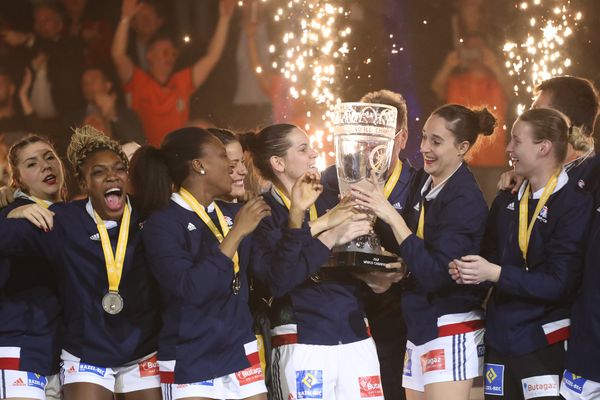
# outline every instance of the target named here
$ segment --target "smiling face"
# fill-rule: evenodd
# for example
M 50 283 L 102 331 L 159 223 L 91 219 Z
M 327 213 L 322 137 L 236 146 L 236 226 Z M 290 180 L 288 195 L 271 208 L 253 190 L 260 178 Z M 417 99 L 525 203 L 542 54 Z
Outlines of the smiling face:
M 49 144 L 42 141 L 38 141 L 27 145 L 18 152 L 16 168 L 13 172 L 13 178 L 18 186 L 25 192 L 33 196 L 44 200 L 55 201 L 59 200 L 61 190 L 64 180 L 62 165 L 53 148 Z
M 203 145 L 203 149 L 202 156 L 196 161 L 200 161 L 202 168 L 205 172 L 203 178 L 206 182 L 206 186 L 211 192 L 212 197 L 222 198 L 232 192 L 232 177 L 234 170 L 234 162 L 229 159 L 224 145 L 218 139 L 214 138 Z
M 464 154 L 468 148 L 468 142 L 456 143 L 456 138 L 453 132 L 447 129 L 446 124 L 446 120 L 434 114 L 429 117 L 424 126 L 423 131 L 423 135 L 420 147 L 424 162 L 424 170 L 435 179 L 439 178 L 443 180 L 455 171 L 463 160 Z
M 81 171 L 84 188 L 91 200 L 94 210 L 99 214 L 102 219 L 109 220 L 119 220 L 126 205 L 126 190 L 128 183 L 128 177 L 127 168 L 118 155 L 112 151 L 108 150 L 99 150 L 87 156 L 82 166 Z
M 228 143 L 225 147 L 227 156 L 234 166 L 231 176 L 232 182 L 232 189 L 230 195 L 235 198 L 239 198 L 245 195 L 244 179 L 248 172 L 248 171 L 244 163 L 244 153 L 240 143 L 236 141 Z
M 517 120 L 513 126 L 511 133 L 511 139 L 507 146 L 506 150 L 516 173 L 526 178 L 530 178 L 538 163 L 539 146 L 540 142 L 535 142 L 532 128 L 529 123 L 523 121 Z
M 306 133 L 299 129 L 295 128 L 288 133 L 287 138 L 290 144 L 290 146 L 283 158 L 284 168 L 284 172 L 287 178 L 294 182 L 306 172 L 311 171 L 316 172 L 316 159 L 318 154 L 311 146 Z

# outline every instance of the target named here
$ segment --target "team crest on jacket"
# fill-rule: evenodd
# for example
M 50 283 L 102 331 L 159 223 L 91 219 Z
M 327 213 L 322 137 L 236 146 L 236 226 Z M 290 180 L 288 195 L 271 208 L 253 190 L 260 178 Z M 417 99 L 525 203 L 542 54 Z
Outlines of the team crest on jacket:
M 228 226 L 228 227 L 232 227 L 233 225 L 233 220 L 232 218 L 228 216 L 224 216 L 226 222 Z
M 548 213 L 548 207 L 545 205 L 540 211 L 538 218 L 539 220 L 545 223 L 547 223 Z
M 516 203 L 512 202 L 508 204 L 506 208 L 507 209 L 513 211 L 515 210 L 515 204 Z
M 100 241 L 100 237 L 99 233 L 96 233 L 90 236 L 90 238 L 91 240 L 96 241 Z
M 415 209 L 413 210 L 420 211 L 420 202 L 419 202 L 415 204 L 413 208 Z
M 197 229 L 195 226 L 195 224 L 194 226 L 191 222 L 189 224 L 188 222 L 187 228 L 189 232 L 190 230 L 190 232 Z
M 578 184 L 579 188 L 583 189 L 585 186 L 585 181 L 582 179 L 581 178 L 578 182 Z

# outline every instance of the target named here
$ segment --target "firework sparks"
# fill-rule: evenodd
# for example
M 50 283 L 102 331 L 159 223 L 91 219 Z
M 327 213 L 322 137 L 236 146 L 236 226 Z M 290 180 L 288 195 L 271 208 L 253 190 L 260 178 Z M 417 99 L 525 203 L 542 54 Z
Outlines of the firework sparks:
M 269 46 L 269 53 L 273 56 L 272 68 L 286 78 L 289 83 L 291 97 L 297 101 L 306 104 L 307 109 L 305 130 L 309 133 L 312 146 L 320 154 L 316 165 L 324 170 L 326 159 L 334 155 L 331 151 L 333 130 L 330 120 L 330 116 L 336 103 L 340 102 L 338 79 L 343 77 L 343 60 L 351 50 L 346 40 L 351 33 L 350 27 L 341 25 L 349 13 L 344 6 L 345 0 L 289 0 L 285 2 L 276 2 L 282 6 L 276 7 L 273 13 L 273 21 L 284 29 L 279 41 Z M 268 0 L 261 0 L 264 4 Z
M 581 12 L 573 10 L 570 0 L 529 0 L 518 2 L 515 6 L 528 23 L 528 30 L 524 40 L 520 42 L 506 42 L 503 49 L 506 57 L 505 65 L 509 74 L 515 81 L 514 90 L 516 96 L 523 97 L 531 97 L 534 87 L 540 82 L 553 76 L 564 74 L 572 64 L 571 60 L 565 53 L 565 44 L 573 34 L 573 30 L 583 18 Z M 522 113 L 525 108 L 525 104 L 518 104 L 517 109 L 518 114 Z

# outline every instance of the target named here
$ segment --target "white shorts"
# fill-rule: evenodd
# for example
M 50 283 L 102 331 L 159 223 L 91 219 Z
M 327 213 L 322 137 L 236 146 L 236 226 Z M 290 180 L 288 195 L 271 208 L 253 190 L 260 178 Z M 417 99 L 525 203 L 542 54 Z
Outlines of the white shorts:
M 258 353 L 258 343 L 256 341 L 245 344 L 245 350 L 248 358 L 256 361 L 253 365 L 243 370 L 220 377 L 200 382 L 186 384 L 168 383 L 161 383 L 162 395 L 164 400 L 172 400 L 193 397 L 202 397 L 214 399 L 241 399 L 267 392 L 264 378 L 264 374 L 260 364 Z M 172 360 L 170 361 L 158 361 L 161 376 L 170 375 L 174 373 L 176 362 Z
M 484 330 L 480 330 L 450 336 L 440 337 L 419 346 L 407 340 L 407 345 L 403 375 L 403 387 L 417 391 L 424 392 L 426 385 L 434 383 L 468 380 L 482 375 L 484 348 L 483 342 Z
M 272 349 L 273 400 L 325 399 L 330 400 L 359 400 L 368 399 L 373 400 L 384 399 L 380 376 L 379 363 L 374 342 L 371 337 L 361 341 L 347 344 L 331 345 L 283 344 Z
M 46 400 L 45 390 L 48 382 L 47 377 L 30 372 L 14 370 L 0 370 L 0 399 L 11 398 L 28 398 L 33 399 Z
M 62 386 L 73 383 L 90 383 L 99 385 L 114 393 L 126 393 L 141 390 L 156 388 L 160 387 L 159 369 L 157 359 L 155 353 L 149 355 L 122 366 L 109 368 L 100 367 L 85 363 L 75 356 L 62 349 L 61 358 L 63 360 L 61 368 Z
M 560 394 L 567 400 L 592 400 L 600 398 L 600 383 L 586 379 L 580 376 L 575 375 L 567 370 L 564 370 L 563 377 L 560 388 Z

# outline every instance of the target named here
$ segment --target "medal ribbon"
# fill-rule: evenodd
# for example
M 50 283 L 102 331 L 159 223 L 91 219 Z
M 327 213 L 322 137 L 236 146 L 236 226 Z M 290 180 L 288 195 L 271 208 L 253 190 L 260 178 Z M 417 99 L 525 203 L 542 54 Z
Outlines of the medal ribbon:
M 403 168 L 403 164 L 401 160 L 398 160 L 391 175 L 387 181 L 384 187 L 384 194 L 386 198 L 389 198 L 400 177 Z
M 131 212 L 127 204 L 124 209 L 119 232 L 116 250 L 116 258 L 113 252 L 107 229 L 104 222 L 94 209 L 94 213 L 97 224 L 98 231 L 101 239 L 102 249 L 104 254 L 107 273 L 109 286 L 109 292 L 118 292 L 118 290 L 122 274 L 128 239 Z
M 288 210 L 290 210 L 291 204 L 291 202 L 287 196 L 274 185 L 273 186 L 273 187 L 276 192 L 279 196 Z M 318 217 L 318 215 L 316 207 L 314 203 L 313 203 L 309 209 L 309 213 L 310 221 L 315 221 Z
M 518 236 L 519 246 L 524 258 L 525 262 L 527 261 L 527 253 L 529 242 L 534 225 L 541 210 L 544 206 L 553 192 L 557 184 L 558 180 L 559 170 L 550 179 L 545 186 L 542 194 L 540 198 L 531 219 L 528 225 L 527 217 L 528 215 L 528 204 L 530 189 L 530 184 L 528 183 L 521 198 L 519 205 L 519 229 Z
M 424 208 L 424 203 L 422 200 L 419 212 L 419 217 L 417 231 L 416 235 L 421 239 L 424 239 L 424 216 L 425 212 Z
M 191 193 L 182 187 L 179 192 L 179 194 L 211 231 L 220 243 L 222 242 L 229 232 L 229 228 L 221 211 L 217 204 L 214 203 L 216 213 L 222 232 L 218 229 L 204 208 L 194 197 Z M 232 259 L 234 266 L 234 274 L 239 273 L 239 256 L 237 250 Z

